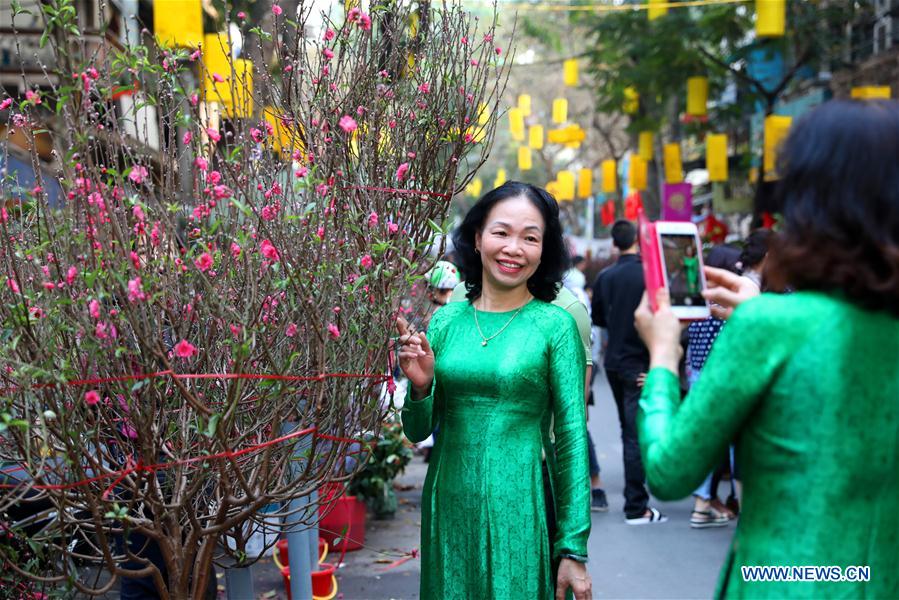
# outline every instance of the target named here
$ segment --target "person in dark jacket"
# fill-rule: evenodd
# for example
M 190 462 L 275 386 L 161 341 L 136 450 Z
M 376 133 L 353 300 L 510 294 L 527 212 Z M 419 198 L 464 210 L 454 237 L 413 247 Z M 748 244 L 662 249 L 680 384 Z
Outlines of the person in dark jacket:
M 621 219 L 613 225 L 611 232 L 613 243 L 621 254 L 617 262 L 600 273 L 593 286 L 592 319 L 594 324 L 609 331 L 604 363 L 606 374 L 616 402 L 622 434 L 625 480 L 625 509 L 626 523 L 636 525 L 665 522 L 667 518 L 656 509 L 649 506 L 649 495 L 645 486 L 645 475 L 637 435 L 636 418 L 640 393 L 638 381 L 648 370 L 649 355 L 634 326 L 634 311 L 640 303 L 645 287 L 635 224 Z

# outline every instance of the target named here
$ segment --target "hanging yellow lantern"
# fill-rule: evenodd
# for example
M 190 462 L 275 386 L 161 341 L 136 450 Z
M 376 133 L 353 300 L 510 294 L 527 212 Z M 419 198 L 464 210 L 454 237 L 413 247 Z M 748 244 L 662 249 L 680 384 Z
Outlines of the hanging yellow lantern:
M 485 103 L 480 103 L 478 110 L 478 123 L 481 125 L 487 125 L 489 121 L 490 115 L 490 110 L 489 106 Z
M 483 186 L 481 178 L 474 178 L 466 187 L 466 194 L 470 196 L 475 198 L 480 197 L 482 190 Z
M 786 0 L 756 0 L 756 35 L 759 37 L 782 37 L 785 31 L 786 9 Z
M 521 94 L 518 98 L 518 107 L 521 111 L 523 116 L 527 117 L 531 115 L 531 96 L 527 94 Z
M 554 123 L 561 124 L 565 123 L 567 120 L 568 103 L 566 98 L 557 98 L 553 100 L 552 109 L 552 119 Z
M 617 184 L 616 161 L 612 159 L 608 159 L 601 162 L 602 184 L 601 188 L 603 193 L 614 193 L 617 189 Z
M 575 172 L 568 170 L 558 172 L 557 179 L 559 186 L 559 192 L 558 199 L 564 201 L 570 201 L 574 200 L 575 192 Z
M 667 0 L 648 0 L 648 19 L 652 21 L 662 16 L 666 15 L 668 11 Z
M 524 141 L 525 134 L 524 127 L 524 116 L 520 108 L 514 107 L 509 110 L 510 133 L 513 139 L 514 140 L 519 142 Z
M 681 183 L 683 180 L 681 154 L 681 149 L 679 143 L 669 143 L 664 146 L 664 155 L 663 159 L 664 163 L 665 179 L 667 183 Z
M 582 199 L 589 198 L 592 194 L 592 170 L 588 168 L 583 168 L 579 170 L 578 174 L 577 197 Z
M 499 168 L 497 171 L 496 177 L 494 181 L 494 188 L 500 187 L 502 185 L 507 181 L 507 174 L 505 168 Z
M 888 86 L 865 86 L 863 87 L 855 87 L 851 88 L 851 98 L 856 99 L 891 99 L 891 88 Z
M 776 169 L 777 153 L 780 145 L 786 137 L 788 133 L 792 122 L 792 118 L 788 116 L 769 115 L 764 122 L 764 148 L 763 169 L 765 180 L 777 179 Z
M 228 34 L 223 33 L 205 34 L 202 48 L 203 74 L 203 98 L 205 102 L 215 102 L 223 105 L 230 102 L 231 90 L 228 80 L 231 75 L 231 67 L 230 58 L 231 48 Z
M 653 149 L 654 139 L 653 132 L 649 131 L 643 131 L 639 133 L 638 140 L 638 152 L 640 156 L 644 161 L 648 161 L 652 160 L 654 153 L 654 147 Z
M 531 149 L 526 146 L 520 146 L 518 149 L 518 167 L 520 171 L 526 171 L 532 169 L 532 162 Z
M 225 117 L 234 119 L 249 118 L 252 116 L 254 103 L 253 94 L 253 63 L 245 59 L 234 59 L 233 64 L 234 72 L 232 101 L 225 104 Z
M 294 150 L 299 150 L 303 151 L 301 128 L 296 126 L 288 126 L 284 124 L 277 108 L 269 106 L 263 110 L 263 117 L 272 127 L 274 133 L 269 139 L 273 149 L 283 155 L 288 156 L 292 155 Z
M 691 116 L 697 116 L 699 117 L 707 115 L 708 88 L 708 79 L 705 77 L 692 77 L 687 79 L 687 114 Z
M 624 89 L 624 101 L 622 105 L 622 110 L 627 114 L 634 114 L 638 112 L 639 106 L 639 93 L 635 87 L 630 86 Z
M 630 158 L 629 183 L 629 187 L 633 190 L 642 191 L 646 189 L 647 185 L 647 166 L 645 161 L 637 154 L 632 154 Z
M 727 181 L 728 175 L 727 134 L 709 134 L 706 138 L 706 164 L 709 175 L 709 180 L 713 182 L 722 182 Z
M 153 12 L 153 30 L 159 45 L 187 48 L 197 48 L 204 42 L 201 0 L 168 0 L 163 8 L 159 2 Z
M 529 142 L 528 144 L 531 149 L 542 149 L 544 145 L 544 129 L 542 125 L 534 125 L 529 128 Z
M 558 200 L 560 192 L 560 187 L 558 181 L 550 181 L 545 185 L 544 189 L 552 196 Z
M 578 64 L 576 59 L 568 59 L 563 62 L 563 77 L 564 85 L 571 87 L 578 85 Z
M 567 128 L 560 128 L 556 129 L 550 129 L 547 133 L 547 139 L 548 143 L 555 144 L 564 144 L 568 143 L 569 131 Z

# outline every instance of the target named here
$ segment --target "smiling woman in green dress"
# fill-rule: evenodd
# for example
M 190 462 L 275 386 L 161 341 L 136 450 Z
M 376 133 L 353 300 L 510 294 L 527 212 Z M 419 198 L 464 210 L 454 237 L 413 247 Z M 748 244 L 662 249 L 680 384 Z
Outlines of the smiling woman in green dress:
M 592 598 L 591 582 L 585 566 L 590 525 L 590 501 L 584 397 L 584 354 L 573 317 L 552 303 L 565 272 L 567 260 L 556 201 L 543 190 L 523 183 L 509 182 L 485 195 L 469 212 L 453 238 L 468 292 L 468 302 L 451 303 L 434 313 L 427 336 L 413 331 L 400 319 L 400 364 L 411 385 L 402 415 L 406 436 L 414 442 L 424 439 L 439 425 L 440 432 L 430 463 L 422 498 L 422 598 L 552 599 L 571 591 L 577 600 Z M 558 530 L 550 552 L 545 513 L 541 466 L 544 452 L 550 468 Z M 543 444 L 551 425 L 556 443 Z
M 718 596 L 738 598 L 899 598 L 899 267 L 899 103 L 835 100 L 812 111 L 793 129 L 782 150 L 780 193 L 783 201 L 784 227 L 767 258 L 766 278 L 775 290 L 789 285 L 796 293 L 783 295 L 763 294 L 731 307 L 759 290 L 749 279 L 707 268 L 708 281 L 725 284 L 706 293 L 718 317 L 728 318 L 695 385 L 681 402 L 678 380 L 680 326 L 663 291 L 657 312 L 651 314 L 645 297 L 636 314 L 637 326 L 652 356 L 638 412 L 639 437 L 649 486 L 657 497 L 668 500 L 687 496 L 724 453 L 728 444 L 735 441 L 743 482 L 743 503 L 739 523 L 719 581 Z M 744 567 L 839 567 L 830 574 L 847 576 L 850 581 L 752 581 Z M 851 568 L 869 567 L 870 581 L 859 581 Z M 801 568 L 789 574 L 803 576 Z

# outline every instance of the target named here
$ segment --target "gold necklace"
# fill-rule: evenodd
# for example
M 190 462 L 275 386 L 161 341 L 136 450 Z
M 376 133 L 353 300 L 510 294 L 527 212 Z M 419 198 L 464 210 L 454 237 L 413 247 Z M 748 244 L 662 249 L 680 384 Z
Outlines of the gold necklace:
M 479 334 L 482 339 L 482 347 L 487 345 L 489 341 L 495 338 L 503 332 L 512 322 L 529 302 L 527 302 L 518 308 L 506 324 L 495 333 L 489 337 L 485 337 L 479 325 L 477 315 L 478 311 L 473 302 L 472 306 L 474 310 L 474 318 L 476 327 Z

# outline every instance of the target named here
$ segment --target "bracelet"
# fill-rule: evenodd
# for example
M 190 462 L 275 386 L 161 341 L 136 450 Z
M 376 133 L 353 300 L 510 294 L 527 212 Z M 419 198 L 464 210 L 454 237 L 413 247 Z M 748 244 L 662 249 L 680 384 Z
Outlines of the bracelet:
M 588 561 L 587 556 L 578 555 L 570 553 L 560 553 L 559 556 L 560 559 L 566 558 L 581 563 L 587 563 Z

